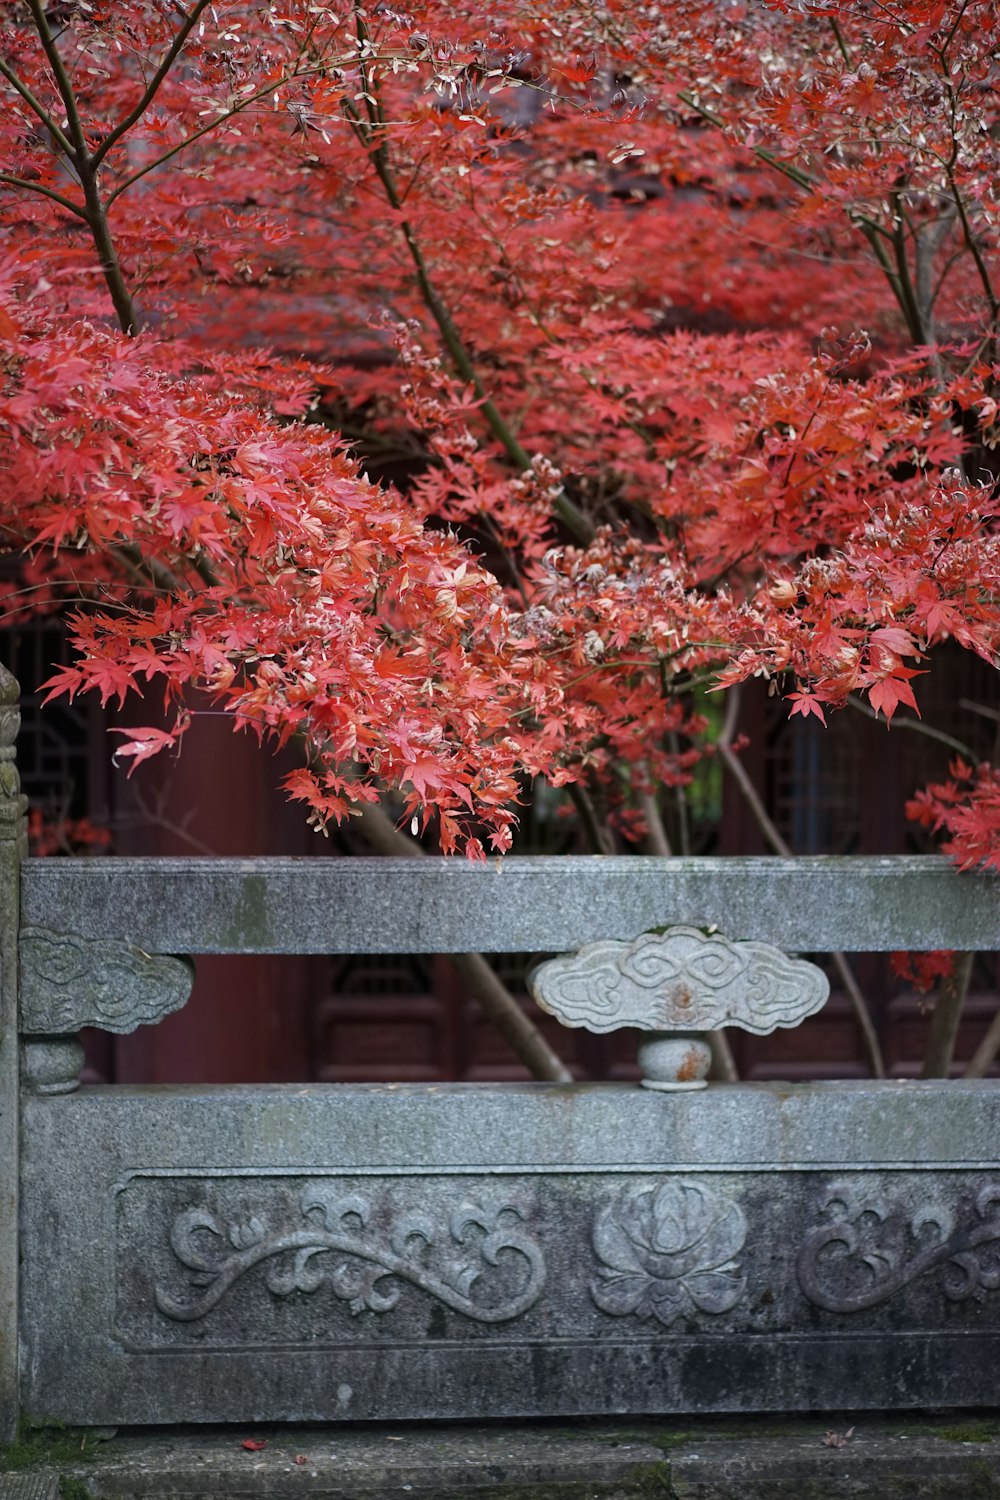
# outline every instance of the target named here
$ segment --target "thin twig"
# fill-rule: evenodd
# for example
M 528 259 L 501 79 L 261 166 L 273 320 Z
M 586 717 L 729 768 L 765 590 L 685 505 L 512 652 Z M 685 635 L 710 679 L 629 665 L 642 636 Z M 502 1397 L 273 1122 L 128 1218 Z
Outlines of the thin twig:
M 142 116 L 152 102 L 200 16 L 209 5 L 210 0 L 198 0 L 176 34 L 161 62 L 138 102 L 102 140 L 91 154 L 90 160 L 95 167 L 99 165 L 107 153 Z
M 87 213 L 83 208 L 51 189 L 38 183 L 5 173 L 0 172 L 0 182 L 19 189 L 39 194 L 53 201 L 85 222 L 89 222 Z
M 73 146 L 53 117 L 11 67 L 4 58 L 0 57 L 0 75 L 6 79 L 28 105 L 51 135 L 56 143 L 66 156 L 72 158 Z
M 973 760 L 977 758 L 971 748 L 962 742 L 944 732 L 924 723 L 923 721 L 895 714 L 890 724 L 893 729 L 909 730 L 946 745 L 960 754 Z M 848 706 L 875 722 L 885 723 L 881 716 L 854 695 L 849 695 L 846 701 Z

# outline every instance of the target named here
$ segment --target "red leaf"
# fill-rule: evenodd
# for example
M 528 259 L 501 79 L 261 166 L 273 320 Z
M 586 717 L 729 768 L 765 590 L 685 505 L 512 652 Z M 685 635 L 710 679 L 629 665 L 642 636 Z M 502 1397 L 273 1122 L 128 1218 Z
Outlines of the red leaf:
M 807 692 L 796 692 L 788 695 L 793 704 L 790 713 L 790 718 L 797 714 L 807 718 L 810 714 L 816 716 L 825 727 L 826 723 L 824 711 L 816 696 Z
M 128 771 L 129 777 L 141 761 L 148 758 L 177 741 L 177 731 L 167 731 L 153 727 L 140 728 L 113 728 L 111 732 L 125 736 L 128 742 L 118 747 L 111 758 L 116 766 L 121 758 L 132 758 L 132 764 Z
M 249 1452 L 257 1452 L 261 1451 L 267 1447 L 267 1440 L 261 1439 L 248 1438 L 243 1440 L 242 1447 Z

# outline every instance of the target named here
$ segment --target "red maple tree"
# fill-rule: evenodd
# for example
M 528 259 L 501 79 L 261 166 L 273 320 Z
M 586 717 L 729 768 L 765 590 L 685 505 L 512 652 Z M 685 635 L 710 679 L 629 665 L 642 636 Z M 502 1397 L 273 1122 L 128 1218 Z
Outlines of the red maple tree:
M 176 711 L 169 727 L 132 730 L 117 753 L 139 761 L 179 738 L 198 688 L 259 734 L 305 747 L 288 787 L 320 824 L 393 787 L 409 819 L 434 817 L 442 849 L 505 850 L 525 775 L 592 788 L 627 833 L 649 827 L 659 784 L 685 781 L 711 741 L 703 693 L 763 675 L 804 717 L 864 699 L 879 716 L 919 709 L 921 677 L 946 639 L 998 664 L 1000 552 L 997 530 L 999 26 L 992 0 L 733 4 L 439 4 L 192 3 L 23 0 L 10 6 L 0 61 L 6 247 L 0 265 L 0 342 L 3 352 L 0 527 L 26 560 L 7 611 L 74 602 L 76 661 L 51 688 L 119 696 L 155 681 Z M 1000 866 L 995 771 L 986 766 L 920 801 L 919 817 L 945 827 L 958 860 Z

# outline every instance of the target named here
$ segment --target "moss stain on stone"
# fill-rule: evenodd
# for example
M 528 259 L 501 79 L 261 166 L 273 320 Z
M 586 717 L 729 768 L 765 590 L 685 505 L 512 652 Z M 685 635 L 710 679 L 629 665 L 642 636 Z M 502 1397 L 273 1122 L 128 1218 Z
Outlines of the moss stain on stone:
M 968 1487 L 963 1500 L 997 1500 L 1000 1495 L 1000 1480 L 992 1468 L 985 1460 L 976 1458 L 970 1461 L 964 1470 L 968 1481 Z
M 83 1481 L 77 1478 L 64 1477 L 60 1478 L 59 1485 L 60 1500 L 93 1500 L 92 1494 Z
M 92 1458 L 100 1440 L 93 1430 L 69 1428 L 54 1422 L 37 1423 L 23 1421 L 13 1442 L 0 1448 L 0 1472 L 9 1472 L 37 1466 L 53 1466 L 66 1463 L 75 1463 Z
M 236 948 L 270 945 L 273 938 L 268 909 L 266 878 L 259 874 L 247 874 L 242 877 L 240 892 L 226 938 Z
M 965 1422 L 933 1429 L 933 1435 L 950 1442 L 961 1443 L 981 1443 L 1000 1439 L 1000 1419 L 971 1419 Z

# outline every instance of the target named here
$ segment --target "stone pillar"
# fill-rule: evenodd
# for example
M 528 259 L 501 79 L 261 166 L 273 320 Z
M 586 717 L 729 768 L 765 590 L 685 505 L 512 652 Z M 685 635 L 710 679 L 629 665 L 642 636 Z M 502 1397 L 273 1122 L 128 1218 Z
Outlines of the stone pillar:
M 25 798 L 21 794 L 15 758 L 15 742 L 20 722 L 18 684 L 8 670 L 0 663 L 0 1443 L 14 1437 L 18 1418 L 18 1266 L 19 1078 L 17 952 L 19 917 L 19 869 L 26 850 Z

